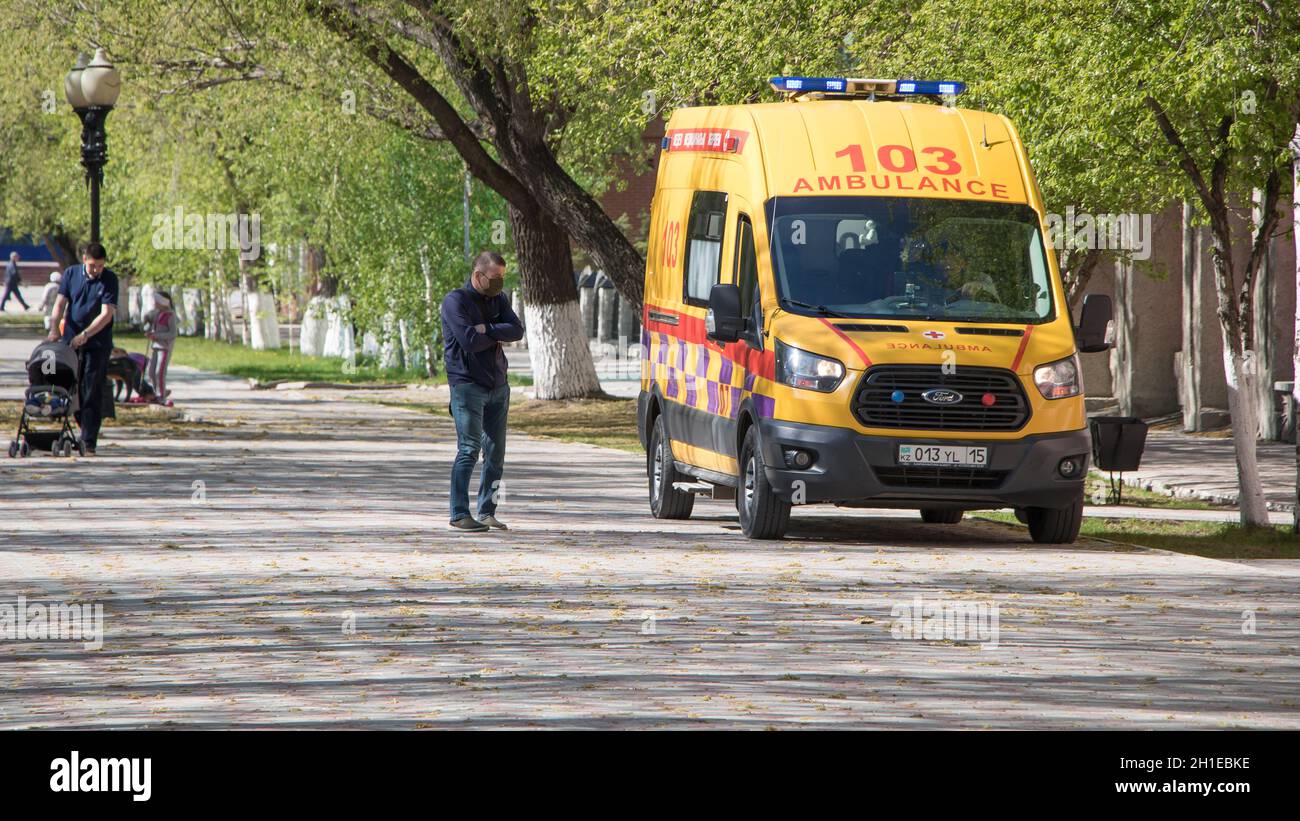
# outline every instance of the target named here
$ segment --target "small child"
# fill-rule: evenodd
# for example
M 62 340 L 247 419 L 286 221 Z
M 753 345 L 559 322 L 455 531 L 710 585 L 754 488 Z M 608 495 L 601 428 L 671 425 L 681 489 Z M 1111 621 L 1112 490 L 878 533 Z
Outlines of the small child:
M 154 293 L 155 307 L 147 313 L 144 319 L 144 329 L 150 341 L 150 356 L 148 364 L 148 377 L 154 387 L 157 403 L 170 406 L 168 399 L 169 392 L 165 386 L 166 374 L 175 340 L 178 334 L 177 321 L 169 294 L 165 291 L 159 290 Z
M 43 323 L 46 330 L 50 328 L 52 310 L 56 301 L 62 276 L 60 272 L 50 273 L 49 281 L 43 290 L 41 304 L 37 307 L 44 315 Z

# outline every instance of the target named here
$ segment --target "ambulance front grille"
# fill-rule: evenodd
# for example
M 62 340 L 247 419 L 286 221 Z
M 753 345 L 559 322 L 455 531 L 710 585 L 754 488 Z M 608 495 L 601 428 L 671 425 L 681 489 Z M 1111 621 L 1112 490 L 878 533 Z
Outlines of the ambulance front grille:
M 855 397 L 853 409 L 857 419 L 866 427 L 945 431 L 1015 431 L 1023 427 L 1029 419 L 1029 405 L 1017 376 L 1009 370 L 981 367 L 956 365 L 951 373 L 944 373 L 942 365 L 880 365 L 867 370 Z M 943 389 L 961 394 L 961 400 L 952 404 L 934 404 L 923 398 L 922 394 L 933 389 Z M 984 405 L 983 396 L 992 394 L 993 404 Z M 895 392 L 901 392 L 901 402 L 895 402 Z
M 894 467 L 874 467 L 873 469 L 881 483 L 888 486 L 912 488 L 968 489 L 996 489 L 1002 484 L 1008 474 L 1005 470 L 994 471 L 985 469 L 957 467 L 899 465 Z

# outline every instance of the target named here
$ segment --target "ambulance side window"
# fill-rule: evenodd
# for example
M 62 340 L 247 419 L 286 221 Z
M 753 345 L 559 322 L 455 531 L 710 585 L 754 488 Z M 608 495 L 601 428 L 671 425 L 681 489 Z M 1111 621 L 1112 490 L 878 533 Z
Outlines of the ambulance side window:
M 727 202 L 726 193 L 701 191 L 694 194 L 688 220 L 684 264 L 684 301 L 689 304 L 706 306 L 711 288 L 719 281 Z
M 748 317 L 752 312 L 753 306 L 758 298 L 758 279 L 756 255 L 752 223 L 747 215 L 743 214 L 738 216 L 737 227 L 736 256 L 734 268 L 735 280 L 740 292 L 742 307 L 742 315 Z

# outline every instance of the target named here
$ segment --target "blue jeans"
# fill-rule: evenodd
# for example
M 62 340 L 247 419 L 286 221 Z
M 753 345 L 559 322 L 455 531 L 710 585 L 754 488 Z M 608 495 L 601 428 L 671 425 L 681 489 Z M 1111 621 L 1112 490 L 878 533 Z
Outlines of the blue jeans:
M 490 390 L 474 383 L 453 386 L 451 390 L 451 410 L 457 433 L 458 446 L 450 481 L 450 505 L 452 522 L 469 515 L 468 492 L 473 471 L 481 449 L 484 461 L 478 496 L 478 517 L 495 514 L 500 481 L 503 473 L 510 389 L 508 385 Z

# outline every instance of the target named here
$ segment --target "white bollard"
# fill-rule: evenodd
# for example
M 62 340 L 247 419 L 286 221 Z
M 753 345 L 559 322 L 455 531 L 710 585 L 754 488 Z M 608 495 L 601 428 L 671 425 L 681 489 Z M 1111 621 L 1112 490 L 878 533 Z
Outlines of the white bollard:
M 619 296 L 617 290 L 607 284 L 598 288 L 598 317 L 597 338 L 603 342 L 613 342 L 617 341 Z

